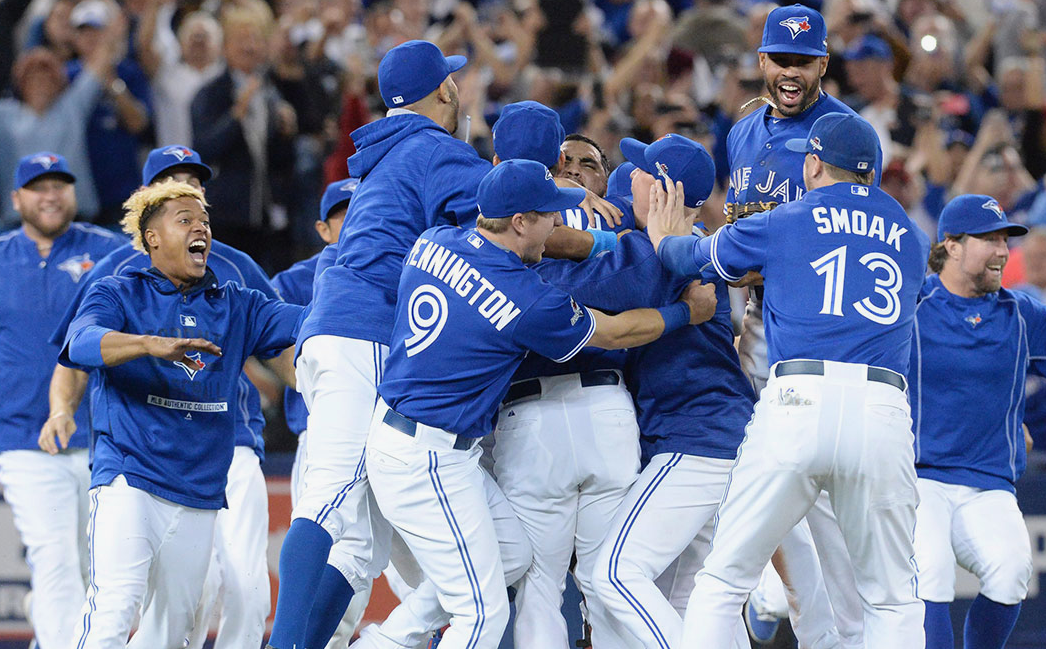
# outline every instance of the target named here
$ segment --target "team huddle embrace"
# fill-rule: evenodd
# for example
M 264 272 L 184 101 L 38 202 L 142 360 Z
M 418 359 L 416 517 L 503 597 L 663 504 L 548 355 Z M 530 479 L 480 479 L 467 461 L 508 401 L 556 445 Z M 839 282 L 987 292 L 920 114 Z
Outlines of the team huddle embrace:
M 298 437 L 291 524 L 281 550 L 271 649 L 345 648 L 356 633 L 374 580 L 384 574 L 401 602 L 383 622 L 360 630 L 353 649 L 498 648 L 515 607 L 514 646 L 565 649 L 574 644 L 560 610 L 565 581 L 571 574 L 583 596 L 587 639 L 595 649 L 746 648 L 771 639 L 779 619 L 789 617 L 800 648 L 950 649 L 955 563 L 977 574 L 982 588 L 965 621 L 965 647 L 1002 649 L 1015 624 L 1031 577 L 1031 548 L 1013 486 L 1025 468 L 1024 377 L 1046 369 L 1046 306 L 1000 286 L 1010 237 L 1026 234 L 989 195 L 959 195 L 944 208 L 934 244 L 879 185 L 883 151 L 873 126 L 819 87 L 828 59 L 824 19 L 798 4 L 769 13 L 759 53 L 768 99 L 730 130 L 727 223 L 717 228 L 701 221 L 701 207 L 713 192 L 717 170 L 705 146 L 674 133 L 652 142 L 620 141 L 625 163 L 612 173 L 600 145 L 580 134 L 566 135 L 556 112 L 532 100 L 508 105 L 493 128 L 493 165 L 455 135 L 460 104 L 453 74 L 468 63 L 425 41 L 408 41 L 386 53 L 377 74 L 388 116 L 355 130 L 347 179 L 327 186 L 316 226 L 328 247 L 269 280 L 248 256 L 212 238 L 205 186 L 213 170 L 188 146 L 152 151 L 121 223 L 128 239 L 72 221 L 74 177 L 63 157 L 43 152 L 20 161 L 12 200 L 24 227 L 0 238 L 0 258 L 7 271 L 0 309 L 18 323 L 14 344 L 50 350 L 18 370 L 29 391 L 4 407 L 22 411 L 18 435 L 0 436 L 0 479 L 33 564 L 34 622 L 43 649 L 200 648 L 220 601 L 219 647 L 260 647 L 269 608 L 260 398 L 243 370 L 262 360 L 286 385 L 287 422 Z M 731 321 L 730 288 L 747 288 L 748 304 L 739 341 Z M 58 554 L 40 534 L 55 519 L 71 542 Z

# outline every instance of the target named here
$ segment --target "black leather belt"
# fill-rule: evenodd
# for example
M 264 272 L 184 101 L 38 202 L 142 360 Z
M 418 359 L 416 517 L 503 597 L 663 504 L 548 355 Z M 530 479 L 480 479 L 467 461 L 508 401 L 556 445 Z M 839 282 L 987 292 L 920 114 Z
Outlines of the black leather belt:
M 824 375 L 824 362 L 820 360 L 791 360 L 778 363 L 775 368 L 775 376 L 779 377 L 791 375 Z M 895 387 L 903 392 L 906 388 L 906 380 L 902 375 L 894 371 L 877 367 L 867 366 L 867 380 L 886 384 Z
M 541 396 L 541 383 L 539 379 L 528 379 L 511 385 L 502 403 L 504 405 L 529 397 Z M 579 373 L 581 386 L 585 387 L 619 385 L 621 379 L 615 370 L 594 370 Z
M 383 423 L 400 432 L 412 437 L 416 435 L 417 424 L 418 423 L 389 408 L 383 418 Z M 457 435 L 452 449 L 459 450 L 468 450 L 477 442 L 479 438 L 466 437 L 461 435 Z M 453 435 L 451 432 L 446 434 Z

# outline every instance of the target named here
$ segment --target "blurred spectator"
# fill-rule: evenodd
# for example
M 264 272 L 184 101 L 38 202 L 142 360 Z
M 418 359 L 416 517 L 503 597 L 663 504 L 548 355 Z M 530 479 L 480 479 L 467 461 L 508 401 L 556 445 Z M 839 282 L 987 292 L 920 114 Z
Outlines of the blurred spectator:
M 74 30 L 71 24 L 70 15 L 73 8 L 76 4 L 75 0 L 56 0 L 46 15 L 34 19 L 28 28 L 24 48 L 46 47 L 58 55 L 63 61 L 72 58 L 74 54 L 73 40 L 74 36 Z
M 297 130 L 295 111 L 279 94 L 265 74 L 269 61 L 267 41 L 272 29 L 272 15 L 265 4 L 258 2 L 227 8 L 222 16 L 226 70 L 201 89 L 191 104 L 194 147 L 216 172 L 208 185 L 208 199 L 214 212 L 220 215 L 213 226 L 214 236 L 221 240 L 233 242 L 270 273 L 279 263 L 274 256 L 289 248 L 275 245 L 268 233 L 286 228 L 286 181 L 293 169 L 293 138 Z
M 147 143 L 145 139 L 151 120 L 151 94 L 147 77 L 137 63 L 124 55 L 117 64 L 115 77 L 109 82 L 87 125 L 87 150 L 100 210 L 94 221 L 102 225 L 115 225 L 123 215 L 122 204 L 140 185 L 138 157 L 139 148 Z M 83 0 L 71 12 L 71 24 L 75 31 L 73 41 L 77 58 L 69 62 L 66 67 L 69 78 L 73 83 L 84 67 L 84 61 L 91 58 L 97 50 L 113 47 L 127 48 L 127 20 L 117 5 L 110 0 Z M 104 42 L 113 35 L 106 28 L 112 24 L 119 25 L 116 44 Z
M 999 110 L 994 110 L 987 115 L 971 150 L 965 158 L 952 189 L 952 195 L 972 193 L 989 195 L 997 199 L 1010 219 L 1022 223 L 1036 223 L 1036 218 L 1046 218 L 1046 203 L 1041 209 L 1035 206 L 1046 202 L 1035 200 L 1042 195 L 1042 184 L 1033 179 L 1024 166 L 1013 143 L 1013 138 L 1005 113 Z
M 1033 177 L 1041 177 L 1046 171 L 1046 118 L 1043 111 L 1046 106 L 1046 60 L 1038 57 L 1010 57 L 1000 62 L 998 76 L 999 100 L 1009 119 L 1022 159 Z
M 160 24 L 160 8 L 165 0 L 144 0 L 145 4 L 139 19 L 137 45 L 139 61 L 150 79 L 156 105 L 162 108 L 155 115 L 156 145 L 161 146 L 193 142 L 190 105 L 198 91 L 221 73 L 222 67 L 219 59 L 222 35 L 220 26 L 210 14 L 200 11 L 189 14 L 182 21 L 177 32 L 176 47 L 172 47 L 171 39 L 159 35 L 158 30 L 171 30 L 168 23 Z
M 70 84 L 62 63 L 54 53 L 44 48 L 36 48 L 21 55 L 15 64 L 13 73 L 16 98 L 0 99 L 0 198 L 0 223 L 8 227 L 17 222 L 18 218 L 8 198 L 12 190 L 13 172 L 19 158 L 41 150 L 57 152 L 66 157 L 73 173 L 82 178 L 90 178 L 86 126 L 104 89 L 115 77 L 115 64 L 122 40 L 122 27 L 115 22 L 104 31 L 103 46 L 96 48 L 84 62 L 83 72 Z M 92 217 L 98 212 L 98 197 L 91 182 L 77 182 L 76 189 L 77 201 L 81 215 Z
M 1041 302 L 1046 303 L 1046 229 L 1041 227 L 1031 228 L 1030 233 L 1021 239 L 1022 262 L 1024 271 L 1024 278 L 1023 282 L 1014 286 L 1014 290 L 1022 291 L 1034 297 Z
M 30 4 L 31 0 L 8 0 L 0 3 L 0 92 L 6 90 L 10 83 L 10 76 L 16 52 L 15 29 Z

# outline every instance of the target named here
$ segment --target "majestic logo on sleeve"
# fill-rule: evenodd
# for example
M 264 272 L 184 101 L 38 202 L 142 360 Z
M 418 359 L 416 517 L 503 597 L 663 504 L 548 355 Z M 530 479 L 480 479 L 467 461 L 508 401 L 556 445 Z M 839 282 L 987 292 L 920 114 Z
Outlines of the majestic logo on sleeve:
M 163 155 L 170 155 L 176 157 L 179 161 L 183 161 L 188 158 L 192 158 L 193 154 L 188 148 L 173 146 L 163 151 Z
M 52 166 L 58 162 L 57 156 L 47 154 L 34 156 L 30 161 L 33 164 L 43 167 L 45 170 L 49 170 Z
M 74 282 L 79 282 L 80 278 L 96 264 L 90 258 L 89 252 L 78 256 L 71 257 L 58 264 L 58 269 L 68 273 Z
M 970 324 L 974 328 L 982 322 L 982 316 L 978 313 L 966 317 L 964 320 Z
M 995 213 L 996 217 L 1000 220 L 1004 220 L 1005 216 L 1004 212 L 998 202 L 994 199 L 990 199 L 983 204 L 982 208 L 989 210 Z
M 188 364 L 181 361 L 174 361 L 174 365 L 181 367 L 192 381 L 194 379 L 196 374 L 206 367 L 206 363 L 201 359 L 201 352 L 197 351 L 192 353 L 186 354 L 187 358 L 195 362 L 195 366 L 191 366 Z
M 808 32 L 811 28 L 806 15 L 802 17 L 791 17 L 784 20 L 779 23 L 782 26 L 786 27 L 789 31 L 793 40 L 801 33 Z

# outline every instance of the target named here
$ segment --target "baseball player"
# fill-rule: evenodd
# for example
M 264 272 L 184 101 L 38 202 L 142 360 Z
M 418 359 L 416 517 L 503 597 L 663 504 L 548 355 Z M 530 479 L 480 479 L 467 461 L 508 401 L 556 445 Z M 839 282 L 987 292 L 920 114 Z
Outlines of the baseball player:
M 266 555 L 268 538 L 268 498 L 260 463 L 264 457 L 263 419 L 259 393 L 243 373 L 237 383 L 235 448 L 226 491 L 229 506 L 218 514 L 214 551 L 189 646 L 196 649 L 203 646 L 217 601 L 222 601 L 216 645 L 218 649 L 238 647 L 247 642 L 260 644 L 270 606 L 269 579 Z M 211 170 L 194 150 L 178 145 L 156 148 L 148 156 L 142 172 L 142 185 L 153 185 L 172 178 L 199 188 L 211 177 Z M 52 337 L 53 344 L 60 345 L 65 338 L 68 326 L 91 284 L 102 278 L 150 268 L 152 261 L 148 255 L 128 243 L 101 260 L 88 273 Z M 220 283 L 230 282 L 260 291 L 273 300 L 278 297 L 260 267 L 244 253 L 213 239 L 207 262 Z M 82 372 L 59 365 L 52 380 L 52 387 L 75 381 L 78 375 L 86 379 Z M 147 629 L 164 623 L 158 610 L 146 608 L 140 626 Z M 94 413 L 105 412 L 100 393 L 95 393 Z M 285 375 L 287 371 L 277 363 L 273 368 Z M 82 391 L 75 396 L 78 404 Z M 52 412 L 59 406 L 52 402 Z
M 914 595 L 911 535 L 917 499 L 906 383 L 913 316 L 928 253 L 927 239 L 893 199 L 872 184 L 879 140 L 870 124 L 855 115 L 830 113 L 816 120 L 807 137 L 786 142 L 788 149 L 805 152 L 803 198 L 726 226 L 704 240 L 684 235 L 690 231 L 676 194 L 655 189 L 648 231 L 662 261 L 672 272 L 695 277 L 707 263 L 730 282 L 755 269 L 765 277 L 764 309 L 771 376 L 758 401 L 717 516 L 711 551 L 695 581 L 685 617 L 683 646 L 724 647 L 731 643 L 744 601 L 780 540 L 802 519 L 824 489 L 828 491 L 853 564 L 865 618 L 865 645 L 868 649 L 923 647 L 922 604 Z
M 682 615 L 654 581 L 697 539 L 699 558 L 705 556 L 713 520 L 755 399 L 735 352 L 726 283 L 718 279 L 715 290 L 718 295 L 716 317 L 698 327 L 685 327 L 648 345 L 630 351 L 625 376 L 638 411 L 644 469 L 612 521 L 591 576 L 600 601 L 627 630 L 628 647 L 681 647 Z M 673 300 L 688 282 L 664 271 L 645 232 L 635 232 L 624 235 L 615 251 L 582 263 L 567 273 L 561 262 L 544 262 L 535 269 L 556 287 L 567 288 L 582 301 L 612 310 L 641 305 L 659 306 Z M 685 188 L 687 213 L 694 217 L 712 189 L 715 173 L 711 156 L 699 145 L 673 133 L 648 146 L 631 139 L 621 141 L 622 153 L 638 167 L 632 174 L 637 225 L 643 228 L 649 205 L 649 189 L 661 171 L 675 172 Z M 676 585 L 687 590 L 678 597 L 685 600 L 693 583 L 694 567 L 688 578 L 677 570 Z M 738 646 L 748 647 L 743 629 L 739 629 Z M 523 404 L 511 406 L 516 413 L 527 407 Z
M 91 558 L 87 601 L 78 622 L 78 648 L 115 647 L 125 644 L 139 606 L 156 607 L 159 624 L 138 630 L 129 646 L 168 649 L 182 648 L 193 623 L 211 553 L 216 513 L 226 504 L 225 487 L 234 449 L 235 403 L 243 364 L 248 356 L 274 356 L 292 344 L 302 309 L 230 282 L 222 285 L 206 266 L 211 240 L 203 193 L 189 184 L 171 180 L 140 189 L 127 200 L 123 228 L 154 263 L 151 268 L 99 280 L 90 288 L 69 328 L 59 362 L 80 369 L 101 371 L 103 416 L 96 421 L 88 529 Z
M 373 492 L 382 512 L 406 542 L 452 619 L 440 647 L 497 647 L 508 618 L 505 571 L 489 503 L 494 486 L 478 466 L 478 441 L 496 426 L 498 405 L 507 394 L 512 374 L 528 350 L 565 362 L 586 345 L 617 348 L 642 344 L 710 313 L 709 303 L 688 292 L 687 301 L 659 310 L 637 310 L 610 317 L 578 305 L 567 294 L 549 286 L 522 264 L 538 262 L 561 209 L 581 203 L 584 191 L 558 189 L 547 167 L 529 160 L 512 160 L 496 166 L 480 185 L 478 196 L 481 215 L 474 230 L 440 226 L 424 232 L 406 258 L 400 282 L 392 342 L 367 445 L 367 464 Z
M 315 230 L 328 247 L 308 259 L 300 261 L 272 277 L 272 285 L 284 300 L 290 303 L 306 306 L 311 302 L 314 278 L 334 260 L 320 262 L 322 257 L 329 258 L 334 251 L 349 202 L 358 183 L 358 179 L 345 179 L 328 184 L 321 199 L 320 217 L 315 224 Z M 329 607 L 332 612 L 340 609 L 346 612 L 343 617 L 327 620 L 322 614 L 310 615 L 306 638 L 306 647 L 323 647 L 322 638 L 331 638 L 326 644 L 331 647 L 343 647 L 348 644 L 363 614 L 370 596 L 370 587 L 353 594 L 345 592 L 341 587 L 345 579 L 328 579 L 320 582 L 331 591 L 317 593 L 317 600 L 337 602 Z M 302 475 L 305 463 L 304 454 L 307 436 L 307 410 L 301 394 L 291 387 L 286 387 L 284 399 L 284 410 L 289 429 L 298 436 L 298 446 L 291 472 L 291 495 L 292 507 L 296 504 L 302 488 Z M 340 556 L 344 544 L 335 543 L 331 550 L 332 555 Z M 328 564 L 324 571 L 337 570 Z
M 33 594 L 31 613 L 36 638 L 43 647 L 72 646 L 76 616 L 83 603 L 85 591 L 87 495 L 89 475 L 86 433 L 65 436 L 60 445 L 55 442 L 54 431 L 70 427 L 88 431 L 88 410 L 66 400 L 63 408 L 47 415 L 49 374 L 60 348 L 47 342 L 47 333 L 65 309 L 84 273 L 98 260 L 123 243 L 123 239 L 104 229 L 72 222 L 77 210 L 73 176 L 64 157 L 50 152 L 40 152 L 21 158 L 16 167 L 10 200 L 23 226 L 0 237 L 0 353 L 10 388 L 0 404 L 0 487 L 13 512 L 14 522 L 25 548 Z M 50 443 L 45 454 L 37 446 L 41 434 Z
M 392 327 L 397 281 L 404 257 L 423 230 L 440 223 L 471 225 L 476 217 L 476 187 L 490 166 L 468 145 L 452 136 L 458 125 L 458 89 L 450 75 L 466 64 L 464 56 L 445 57 L 434 44 L 424 41 L 409 41 L 390 50 L 379 64 L 379 89 L 389 111 L 387 117 L 364 126 L 352 134 L 358 150 L 348 161 L 349 176 L 361 179 L 346 214 L 335 263 L 316 280 L 311 311 L 301 328 L 298 385 L 309 411 L 304 484 L 280 557 L 280 588 L 270 645 L 277 649 L 303 647 L 307 624 L 333 541 L 345 539 L 352 544 L 353 561 L 336 566 L 351 591 L 362 590 L 387 563 L 389 529 L 370 502 L 363 452 Z
M 765 104 L 733 125 L 727 137 L 727 153 L 730 175 L 725 207 L 728 221 L 769 209 L 778 204 L 800 199 L 807 189 L 803 183 L 803 155 L 787 150 L 783 143 L 792 138 L 805 137 L 814 122 L 828 112 L 854 113 L 840 101 L 822 91 L 820 81 L 828 66 L 827 33 L 823 17 L 811 8 L 799 4 L 776 8 L 768 14 L 758 55 L 767 93 L 758 99 Z M 861 606 L 854 587 L 852 571 L 836 521 L 825 496 L 821 498 L 802 524 L 782 541 L 781 551 L 775 558 L 789 581 L 796 606 L 792 613 L 793 627 L 802 644 L 812 647 L 831 647 L 841 641 L 845 647 L 860 648 L 863 628 Z M 742 365 L 757 393 L 765 386 L 769 373 L 761 300 L 761 286 L 750 287 L 750 297 L 738 346 Z M 880 174 L 882 154 L 876 154 L 876 186 Z
M 915 550 L 919 597 L 925 602 L 926 648 L 954 647 L 949 605 L 954 598 L 955 562 L 979 577 L 981 588 L 966 617 L 963 646 L 969 649 L 1003 648 L 1014 627 L 1033 572 L 1028 532 L 1014 494 L 1014 484 L 1025 470 L 1026 458 L 1022 427 L 1027 372 L 1041 374 L 1046 368 L 1046 307 L 1029 296 L 1000 287 L 1002 272 L 1009 256 L 1007 238 L 1027 234 L 1027 227 L 1009 222 L 997 201 L 986 195 L 962 195 L 946 204 L 938 224 L 938 241 L 930 251 L 930 270 L 917 311 L 909 374 L 915 441 L 915 459 L 919 504 L 916 511 Z

